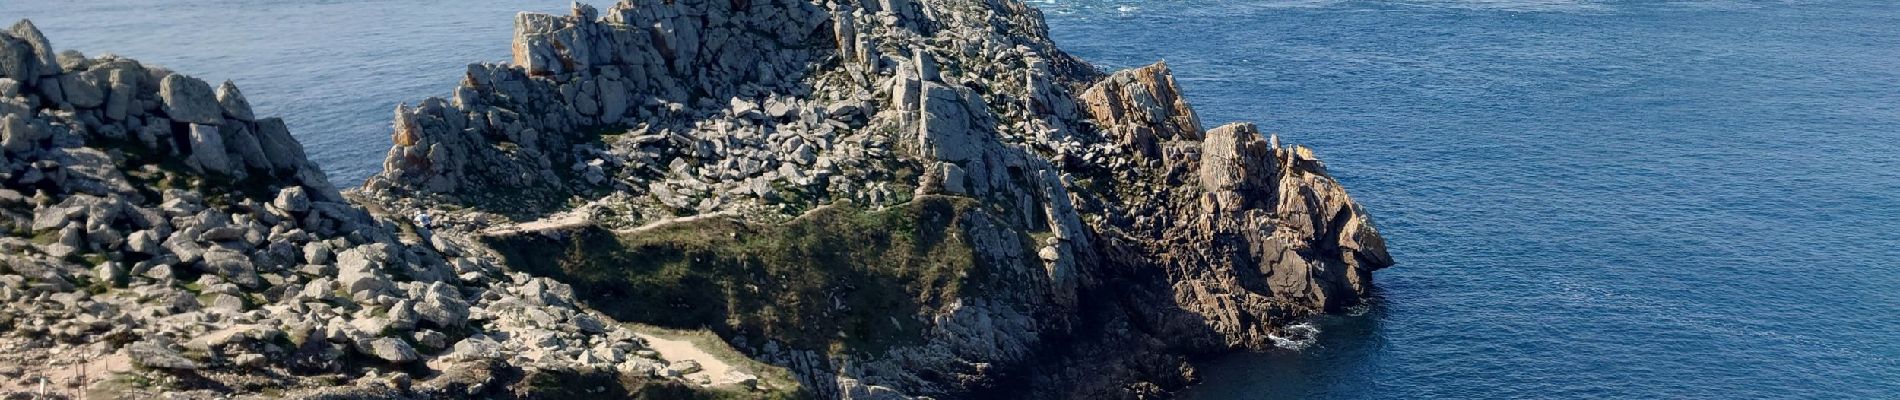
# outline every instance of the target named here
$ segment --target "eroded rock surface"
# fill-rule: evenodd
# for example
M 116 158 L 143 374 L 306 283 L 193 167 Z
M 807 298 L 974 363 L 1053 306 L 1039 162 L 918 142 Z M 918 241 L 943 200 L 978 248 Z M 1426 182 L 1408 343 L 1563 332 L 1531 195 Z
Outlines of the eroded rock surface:
M 670 226 L 700 226 L 708 215 L 764 230 L 791 229 L 827 220 L 808 211 L 842 205 L 867 215 L 916 212 L 919 199 L 962 198 L 977 204 L 943 225 L 975 258 L 961 285 L 1008 289 L 953 293 L 897 273 L 889 278 L 926 299 L 891 310 L 852 306 L 860 296 L 843 294 L 838 308 L 777 313 L 889 317 L 893 330 L 856 331 L 819 322 L 789 329 L 747 314 L 744 304 L 763 298 L 798 302 L 799 294 L 772 291 L 696 300 L 651 293 L 639 299 L 676 303 L 725 317 L 700 320 L 758 359 L 793 369 L 812 392 L 827 397 L 1028 395 L 1032 397 L 1124 397 L 1167 392 L 1194 379 L 1185 356 L 1273 346 L 1299 319 L 1359 304 L 1369 289 L 1371 271 L 1392 264 L 1373 224 L 1307 148 L 1281 145 L 1248 123 L 1205 129 L 1164 63 L 1105 75 L 1051 44 L 1038 11 L 1015 1 L 711 2 L 622 2 L 602 12 L 584 5 L 563 16 L 525 14 L 517 18 L 512 65 L 474 65 L 452 100 L 428 99 L 396 111 L 393 147 L 384 172 L 366 183 L 365 192 L 405 210 L 432 210 L 450 222 L 448 229 L 502 233 L 483 242 L 514 249 L 513 267 L 579 280 L 582 300 L 629 296 L 596 276 L 572 273 L 621 260 L 652 258 L 654 241 Z M 720 260 L 745 265 L 747 256 L 713 253 L 691 261 L 696 269 L 724 270 Z M 771 277 L 707 276 L 738 286 L 788 285 Z M 846 335 L 906 336 L 903 346 L 864 345 Z M 817 285 L 822 290 L 863 290 L 864 285 L 843 281 Z M 637 321 L 662 317 L 629 310 L 616 316 Z M 528 249 L 566 246 L 566 256 Z M 871 237 L 867 246 L 879 253 L 884 239 Z
M 111 353 L 170 386 L 129 392 L 185 390 L 208 396 L 242 394 L 275 384 L 297 395 L 473 397 L 612 382 L 587 395 L 719 386 L 761 396 L 776 392 L 827 398 L 1132 398 L 1164 395 L 1196 380 L 1190 356 L 1271 348 L 1301 319 L 1363 302 L 1374 270 L 1393 264 L 1373 223 L 1309 150 L 1242 122 L 1205 129 L 1164 63 L 1106 74 L 1054 47 L 1039 11 L 1015 0 L 737 1 L 623 1 L 604 10 L 577 4 L 568 15 L 518 14 L 510 64 L 472 64 L 449 99 L 431 98 L 395 107 L 385 168 L 357 190 L 341 193 L 308 159 L 281 119 L 255 116 L 235 83 L 218 85 L 118 57 L 57 56 L 28 22 L 0 35 L 0 192 L 0 263 L 0 341 L 20 364 Z M 795 383 L 761 379 L 766 370 L 710 370 L 664 360 L 622 323 L 711 330 L 755 364 L 786 371 Z M 211 376 L 218 386 L 180 377 Z
M 330 184 L 278 118 L 256 118 L 237 86 L 227 81 L 216 89 L 195 78 L 110 55 L 91 59 L 70 52 L 54 64 L 51 46 L 28 21 L 0 34 L 0 251 L 0 368 L 0 395 L 36 393 L 43 378 L 60 394 L 73 387 L 104 397 L 135 398 L 159 394 L 196 398 L 248 395 L 361 398 L 530 396 L 543 389 L 535 378 L 614 384 L 617 391 L 690 386 L 690 381 L 660 376 L 668 361 L 642 354 L 645 343 L 630 331 L 589 313 L 562 283 L 506 270 L 464 236 L 431 235 L 359 206 Z

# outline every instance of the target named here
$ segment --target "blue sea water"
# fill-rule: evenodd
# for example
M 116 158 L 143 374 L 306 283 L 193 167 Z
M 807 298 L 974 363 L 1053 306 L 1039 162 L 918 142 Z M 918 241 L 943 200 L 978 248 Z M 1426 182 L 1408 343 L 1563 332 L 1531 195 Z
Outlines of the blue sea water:
M 1041 2 L 1060 45 L 1106 68 L 1126 68 L 1166 59 L 1207 125 L 1249 120 L 1294 142 L 1311 145 L 1378 222 L 1400 265 L 1377 274 L 1377 299 L 1356 315 L 1319 318 L 1317 341 L 1302 349 L 1210 359 L 1199 368 L 1206 381 L 1185 394 L 1190 399 L 1362 398 L 1900 398 L 1900 2 L 1777 0 L 1190 0 L 1154 1 L 1059 0 Z M 0 0 L 0 19 L 33 18 L 58 47 L 124 54 L 214 80 L 235 79 L 263 114 L 283 115 L 316 159 L 342 183 L 354 183 L 378 168 L 395 103 L 448 92 L 467 61 L 503 60 L 514 10 L 562 11 L 566 2 L 444 1 L 91 1 Z

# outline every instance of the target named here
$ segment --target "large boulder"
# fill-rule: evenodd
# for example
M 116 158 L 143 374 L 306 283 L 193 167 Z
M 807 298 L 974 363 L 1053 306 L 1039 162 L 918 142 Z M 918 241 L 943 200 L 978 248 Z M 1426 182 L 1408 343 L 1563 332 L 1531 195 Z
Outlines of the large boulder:
M 453 287 L 443 282 L 437 282 L 430 285 L 424 293 L 422 298 L 414 305 L 414 310 L 423 319 L 442 327 L 460 326 L 466 321 L 469 315 L 469 305 L 460 298 L 460 293 Z
M 66 101 L 74 106 L 81 108 L 96 108 L 105 104 L 107 100 L 107 89 L 111 85 L 110 78 L 111 71 L 103 70 L 87 70 L 60 75 L 60 84 Z
M 302 214 L 310 210 L 310 200 L 304 188 L 299 186 L 293 186 L 282 189 L 272 203 L 277 209 L 285 212 L 297 214 Z
M 217 126 L 193 124 L 189 127 L 189 135 L 191 154 L 187 165 L 192 165 L 208 172 L 230 175 L 235 171 L 227 153 L 228 149 L 224 141 L 224 137 Z
M 172 370 L 196 370 L 202 368 L 199 364 L 183 356 L 169 345 L 161 340 L 147 340 L 134 343 L 126 347 L 125 351 L 133 363 L 146 368 Z
M 35 82 L 41 82 L 40 77 L 59 74 L 60 70 L 56 55 L 47 40 L 29 20 L 21 20 L 5 32 L 0 32 L 0 78 L 11 78 L 31 85 Z
M 223 278 L 227 281 L 249 288 L 259 287 L 263 282 L 257 273 L 252 261 L 244 254 L 221 247 L 215 246 L 208 249 L 203 255 L 203 267 L 206 272 L 213 273 Z
M 0 77 L 9 78 L 24 82 L 37 82 L 37 59 L 30 44 L 7 34 L 0 34 Z
M 174 73 L 166 76 L 161 81 L 159 87 L 159 96 L 166 112 L 172 120 L 207 125 L 219 125 L 223 123 L 224 108 L 219 102 L 211 87 L 203 81 L 196 78 Z
M 121 67 L 110 69 L 107 76 L 109 91 L 104 107 L 106 117 L 113 120 L 125 120 L 130 116 L 144 113 L 136 103 L 136 90 L 145 74 L 142 67 L 135 62 L 128 62 Z
M 216 97 L 226 115 L 234 119 L 247 122 L 254 120 L 254 115 L 250 104 L 233 82 L 226 80 L 216 90 Z
M 954 162 L 968 161 L 979 156 L 983 150 L 982 141 L 972 129 L 970 106 L 963 93 L 957 89 L 932 82 L 923 82 L 919 138 L 921 147 L 928 150 L 926 154 L 940 160 Z
M 264 118 L 256 121 L 257 129 L 256 135 L 259 146 L 270 163 L 272 168 L 280 172 L 293 172 L 300 168 L 306 163 L 307 159 L 301 144 L 292 137 L 285 123 L 279 118 Z
M 257 138 L 243 122 L 229 123 L 222 126 L 220 131 L 229 154 L 235 157 L 232 168 L 242 167 L 249 170 L 269 172 L 273 166 Z
M 0 147 L 10 153 L 20 153 L 35 148 L 40 140 L 46 138 L 42 132 L 26 122 L 20 115 L 8 114 L 0 117 Z
M 355 343 L 358 351 L 392 363 L 406 363 L 418 360 L 420 356 L 416 350 L 408 343 L 402 340 L 393 338 L 375 338 L 377 339 L 361 340 Z
M 36 71 L 39 76 L 48 76 L 60 74 L 59 62 L 57 56 L 50 43 L 39 30 L 30 20 L 22 19 L 9 29 L 11 35 L 25 42 L 32 50 L 37 66 Z

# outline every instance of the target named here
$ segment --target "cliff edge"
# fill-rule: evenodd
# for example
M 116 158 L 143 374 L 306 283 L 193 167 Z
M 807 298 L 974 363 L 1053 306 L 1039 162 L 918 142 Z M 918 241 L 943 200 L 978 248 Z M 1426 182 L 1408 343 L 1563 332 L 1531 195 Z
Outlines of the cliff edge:
M 1375 226 L 1311 151 L 1242 123 L 1204 128 L 1164 63 L 1106 74 L 1056 48 L 1038 11 L 1018 1 L 624 1 L 605 10 L 577 4 L 569 15 L 519 14 L 509 64 L 472 64 L 451 96 L 397 106 L 384 170 L 348 193 L 334 189 L 277 120 L 254 117 L 233 84 L 220 87 L 116 57 L 57 56 L 28 22 L 0 37 L 0 127 L 5 149 L 0 206 L 11 228 L 0 299 L 23 305 L 0 312 L 7 339 L 27 357 L 55 358 L 67 347 L 130 359 L 125 376 L 164 377 L 167 387 L 215 394 L 288 387 L 294 395 L 329 394 L 313 377 L 349 382 L 358 395 L 442 397 L 524 395 L 580 385 L 625 395 L 727 395 L 841 398 L 1126 398 L 1160 396 L 1194 382 L 1193 357 L 1272 347 L 1302 318 L 1351 307 L 1367 297 L 1373 271 L 1393 263 Z M 706 331 L 700 344 L 736 363 L 731 376 L 706 375 L 699 349 L 658 348 L 649 332 Z M 118 394 L 153 389 L 121 384 Z

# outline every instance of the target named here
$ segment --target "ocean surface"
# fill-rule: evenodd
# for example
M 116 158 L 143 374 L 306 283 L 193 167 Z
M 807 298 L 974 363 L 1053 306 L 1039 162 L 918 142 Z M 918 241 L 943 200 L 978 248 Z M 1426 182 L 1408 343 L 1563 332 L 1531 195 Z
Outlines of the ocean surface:
M 1206 381 L 1185 394 L 1191 399 L 1654 398 L 1900 398 L 1900 1 L 1704 0 L 1071 1 L 1041 1 L 1060 45 L 1110 70 L 1167 60 L 1207 126 L 1245 120 L 1314 148 L 1378 222 L 1400 264 L 1377 274 L 1377 300 L 1352 315 L 1316 319 L 1317 339 L 1301 348 L 1209 360 L 1199 369 Z M 58 48 L 124 54 L 211 80 L 235 79 L 263 115 L 280 115 L 339 184 L 352 185 L 379 168 L 394 105 L 449 92 L 467 62 L 504 60 L 515 10 L 564 11 L 564 1 L 108 1 L 0 0 L 0 19 L 33 18 Z

